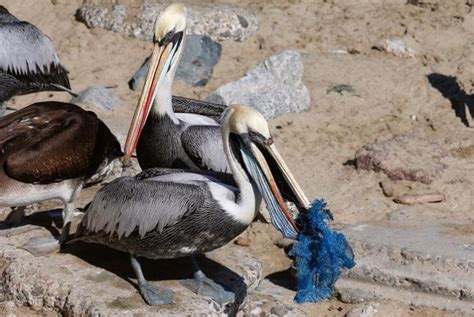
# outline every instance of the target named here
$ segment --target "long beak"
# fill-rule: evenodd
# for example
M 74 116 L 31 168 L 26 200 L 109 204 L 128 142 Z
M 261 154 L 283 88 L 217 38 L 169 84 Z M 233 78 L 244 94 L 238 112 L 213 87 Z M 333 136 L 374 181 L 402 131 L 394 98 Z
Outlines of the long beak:
M 250 151 L 252 155 L 248 155 L 247 150 L 241 151 L 244 162 L 261 192 L 269 210 L 272 219 L 272 223 L 285 237 L 289 238 L 296 239 L 299 230 L 291 214 L 279 189 L 271 169 L 265 157 L 258 147 L 254 143 L 250 143 Z M 309 207 L 308 200 L 297 183 L 274 145 L 266 145 L 266 149 L 275 160 L 277 167 L 284 176 L 287 185 L 291 190 L 301 205 Z
M 170 65 L 173 47 L 173 43 L 169 43 L 167 46 L 161 47 L 156 42 L 153 47 L 149 70 L 143 88 L 139 101 L 130 126 L 125 146 L 125 160 L 129 160 L 135 150 L 142 131 L 149 114 L 155 98 L 157 89 L 164 77 Z
M 297 182 L 293 175 L 290 171 L 285 162 L 279 153 L 275 145 L 271 142 L 265 144 L 267 151 L 273 158 L 278 166 L 285 179 L 288 183 L 293 192 L 297 199 L 301 207 L 306 210 L 310 208 L 310 203 L 299 184 Z

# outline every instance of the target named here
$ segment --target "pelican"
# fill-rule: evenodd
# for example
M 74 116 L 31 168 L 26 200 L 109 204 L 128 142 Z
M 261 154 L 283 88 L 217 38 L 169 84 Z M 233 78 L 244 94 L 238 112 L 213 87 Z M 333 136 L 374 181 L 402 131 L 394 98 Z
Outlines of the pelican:
M 207 116 L 194 113 L 175 113 L 173 110 L 172 93 L 171 89 L 173 80 L 183 49 L 185 37 L 186 23 L 185 7 L 181 4 L 172 4 L 161 12 L 155 24 L 155 29 L 150 67 L 129 131 L 125 147 L 125 157 L 130 158 L 136 148 L 138 162 L 142 169 L 157 167 L 181 168 L 196 170 L 208 170 L 224 172 L 230 172 L 224 153 L 218 149 L 222 149 L 222 140 L 220 124 Z
M 98 192 L 86 212 L 73 242 L 80 240 L 104 245 L 130 254 L 131 264 L 137 277 L 139 291 L 146 302 L 151 305 L 172 303 L 174 296 L 171 291 L 148 283 L 144 276 L 137 257 L 156 259 L 183 257 L 205 252 L 221 247 L 237 236 L 247 228 L 257 214 L 262 195 L 270 211 L 274 225 L 287 237 L 295 238 L 298 229 L 282 197 L 279 188 L 291 192 L 292 201 L 300 208 L 308 208 L 308 201 L 276 149 L 266 121 L 258 111 L 244 105 L 235 105 L 228 108 L 223 115 L 222 144 L 232 175 L 225 173 L 156 168 L 145 171 L 135 177 L 118 178 L 105 186 Z M 196 293 L 210 297 L 218 303 L 224 303 L 233 295 L 205 276 L 194 259 L 193 264 L 194 279 L 185 281 L 184 285 Z
M 35 26 L 25 21 L 21 21 L 11 14 L 5 7 L 0 5 L 0 109 L 4 102 L 14 96 L 42 91 L 53 91 L 64 90 L 71 93 L 69 80 L 65 69 L 60 62 L 58 56 L 50 39 Z
M 122 155 L 119 142 L 102 121 L 92 112 L 86 111 L 72 104 L 57 102 L 42 102 L 36 103 L 10 114 L 0 118 L 0 207 L 20 207 L 10 215 L 14 222 L 19 222 L 23 215 L 24 206 L 51 199 L 61 199 L 65 205 L 63 212 L 64 225 L 59 241 L 55 239 L 34 239 L 24 247 L 35 254 L 55 251 L 67 237 L 75 209 L 74 201 L 81 190 L 85 180 L 106 166 L 114 159 Z

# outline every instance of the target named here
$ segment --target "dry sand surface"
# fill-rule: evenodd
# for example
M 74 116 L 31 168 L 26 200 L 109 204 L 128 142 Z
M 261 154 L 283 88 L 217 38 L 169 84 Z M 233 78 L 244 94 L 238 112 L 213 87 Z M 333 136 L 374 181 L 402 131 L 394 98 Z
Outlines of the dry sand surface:
M 357 150 L 366 144 L 390 139 L 395 135 L 416 134 L 446 147 L 451 156 L 446 162 L 449 169 L 428 186 L 429 190 L 443 193 L 447 198 L 441 203 L 404 206 L 412 217 L 455 218 L 472 225 L 474 216 L 474 130 L 466 125 L 474 125 L 474 45 L 474 14 L 469 0 L 409 1 L 418 5 L 406 4 L 407 0 L 365 0 L 361 1 L 339 0 L 238 0 L 207 1 L 182 1 L 186 3 L 227 3 L 249 8 L 255 11 L 259 20 L 259 31 L 244 42 L 223 41 L 222 59 L 215 68 L 212 80 L 204 88 L 193 88 L 180 81 L 175 84 L 173 94 L 202 99 L 222 84 L 238 79 L 264 59 L 285 49 L 296 49 L 302 54 L 305 68 L 304 81 L 311 93 L 312 105 L 310 112 L 284 115 L 270 122 L 277 145 L 309 197 L 325 197 L 333 213 L 338 228 L 359 222 L 384 222 L 392 211 L 402 207 L 383 195 L 379 182 L 387 178 L 381 173 L 357 171 L 351 163 Z M 122 105 L 110 114 L 99 114 L 123 141 L 139 94 L 128 89 L 127 82 L 150 52 L 151 44 L 101 29 L 89 29 L 74 18 L 82 0 L 1 0 L 17 17 L 33 23 L 51 37 L 63 62 L 69 68 L 72 87 L 78 91 L 94 84 L 109 86 L 123 100 Z M 250 247 L 263 263 L 267 273 L 285 269 L 290 263 L 273 243 L 278 235 L 269 232 L 269 226 L 257 223 L 246 233 L 251 241 Z M 455 113 L 451 101 L 430 84 L 428 74 L 444 75 L 451 88 L 459 85 L 459 94 L 466 102 L 464 123 Z M 427 309 L 414 308 L 394 302 L 382 302 L 377 316 L 449 316 L 453 314 Z M 415 57 L 399 57 L 373 48 L 390 38 L 400 39 L 417 52 Z M 331 300 L 322 304 L 307 306 L 308 312 L 321 316 L 343 316 L 351 306 Z M 9 105 L 17 109 L 39 100 L 69 100 L 68 96 L 61 93 L 41 93 L 14 98 Z M 327 92 L 335 84 L 351 85 L 354 92 Z M 85 190 L 82 201 L 86 203 L 96 188 Z M 334 53 L 339 49 L 347 50 L 348 54 Z

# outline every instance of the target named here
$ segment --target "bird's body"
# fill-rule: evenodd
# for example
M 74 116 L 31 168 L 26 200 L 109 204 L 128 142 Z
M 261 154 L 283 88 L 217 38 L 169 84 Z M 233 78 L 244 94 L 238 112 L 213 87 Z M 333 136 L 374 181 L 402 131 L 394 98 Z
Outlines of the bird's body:
M 222 147 L 221 127 L 217 122 L 205 116 L 185 113 L 177 113 L 174 120 L 168 115 L 159 115 L 151 113 L 145 125 L 136 149 L 138 161 L 142 169 L 146 169 L 155 167 L 176 168 L 181 168 L 193 170 L 210 170 L 222 172 L 229 172 L 228 166 L 222 151 L 219 151 Z
M 236 201 L 239 191 L 231 177 L 217 179 L 215 174 L 203 173 L 192 173 L 182 170 L 172 170 L 152 169 L 134 177 L 120 178 L 111 183 L 98 193 L 82 222 L 87 231 L 79 234 L 82 240 L 98 243 L 138 256 L 154 259 L 175 258 L 206 252 L 223 246 L 245 230 L 255 216 L 256 206 L 260 199 L 257 194 L 253 208 L 247 208 L 246 213 L 236 214 L 224 208 L 229 201 Z
M 160 168 L 145 171 L 134 178 L 119 178 L 104 186 L 97 194 L 86 211 L 75 239 L 102 244 L 129 253 L 138 282 L 140 293 L 149 304 L 165 304 L 173 301 L 174 296 L 172 291 L 149 285 L 144 277 L 137 256 L 155 259 L 181 257 L 213 250 L 229 242 L 249 226 L 258 212 L 262 196 L 268 204 L 274 225 L 288 237 L 296 237 L 297 228 L 279 190 L 279 185 L 291 192 L 291 196 L 299 206 L 304 206 L 307 200 L 275 148 L 266 120 L 258 111 L 245 106 L 232 106 L 225 109 L 221 126 L 213 119 L 197 114 L 180 114 L 173 111 L 171 88 L 173 78 L 181 52 L 186 20 L 184 5 L 174 4 L 167 7 L 160 15 L 155 25 L 154 48 L 151 58 L 150 69 L 130 128 L 125 147 L 126 157 L 130 157 L 136 147 L 141 168 L 159 166 Z M 208 296 L 221 303 L 229 299 L 232 295 L 203 274 L 194 261 L 194 280 L 184 283 L 194 292 Z M 275 180 L 273 175 L 278 175 L 279 181 Z M 170 167 L 186 170 L 174 170 Z
M 70 91 L 70 85 L 66 70 L 61 63 L 50 39 L 35 26 L 25 21 L 21 21 L 9 13 L 7 9 L 0 5 L 0 103 L 4 102 L 16 95 L 20 95 L 42 91 L 56 91 L 63 90 Z
M 9 207 L 23 206 L 51 199 L 61 199 L 66 205 L 64 219 L 65 223 L 70 222 L 74 208 L 74 200 L 79 193 L 85 180 L 121 154 L 120 145 L 115 137 L 106 126 L 94 113 L 83 110 L 75 105 L 58 102 L 44 102 L 37 103 L 0 118 L 0 206 Z
M 155 34 L 153 52 L 150 61 L 150 67 L 134 117 L 131 124 L 125 147 L 126 156 L 130 157 L 136 148 L 137 158 L 142 169 L 157 167 L 166 168 L 183 168 L 193 170 L 206 170 L 222 172 L 231 172 L 222 149 L 222 136 L 219 119 L 226 106 L 173 96 L 171 91 L 174 77 L 182 52 L 185 40 L 186 15 L 184 9 L 175 11 L 167 17 L 157 20 L 157 28 Z
M 232 174 L 209 171 L 198 171 L 154 168 L 143 172 L 135 177 L 119 178 L 103 187 L 96 195 L 87 210 L 74 240 L 98 243 L 130 254 L 132 265 L 138 278 L 140 292 L 148 303 L 153 304 L 169 303 L 174 299 L 170 291 L 148 285 L 144 277 L 136 257 L 145 257 L 154 259 L 183 257 L 213 250 L 222 246 L 236 237 L 249 226 L 257 214 L 263 196 L 271 212 L 275 226 L 288 236 L 295 237 L 297 229 L 279 190 L 279 186 L 292 192 L 297 204 L 306 200 L 275 148 L 266 122 L 262 115 L 253 109 L 242 106 L 232 106 L 226 110 L 223 121 L 222 144 L 223 150 Z M 195 263 L 195 280 L 189 282 L 190 288 L 199 293 L 203 292 L 220 302 L 230 294 L 205 277 Z M 279 181 L 274 180 L 273 175 L 280 177 Z

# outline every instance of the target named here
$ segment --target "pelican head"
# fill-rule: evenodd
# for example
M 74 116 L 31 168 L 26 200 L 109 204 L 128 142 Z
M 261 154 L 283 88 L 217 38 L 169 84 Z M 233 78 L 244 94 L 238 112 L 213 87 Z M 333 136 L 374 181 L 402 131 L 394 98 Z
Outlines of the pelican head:
M 293 201 L 300 209 L 307 210 L 310 206 L 309 201 L 279 153 L 273 141 L 268 124 L 262 114 L 253 108 L 242 105 L 233 105 L 228 108 L 223 115 L 223 132 L 224 144 L 229 140 L 232 144 L 233 156 L 241 159 L 241 163 L 248 175 L 259 189 L 268 207 L 274 226 L 282 232 L 285 237 L 296 238 L 298 230 L 284 199 Z M 285 199 L 283 197 L 282 192 L 284 193 Z
M 171 87 L 173 80 L 181 55 L 184 44 L 186 25 L 186 11 L 184 5 L 180 4 L 171 4 L 162 11 L 158 17 L 155 23 L 152 55 L 150 58 L 150 66 L 134 116 L 130 127 L 125 146 L 125 159 L 129 159 L 133 153 L 137 145 L 141 133 L 157 95 L 161 96 L 160 102 L 164 103 L 168 103 L 171 108 Z
M 155 23 L 154 34 L 154 43 L 165 45 L 172 41 L 176 34 L 180 33 L 185 31 L 186 27 L 186 12 L 184 4 L 176 4 L 178 3 L 170 5 L 163 10 L 158 17 Z

